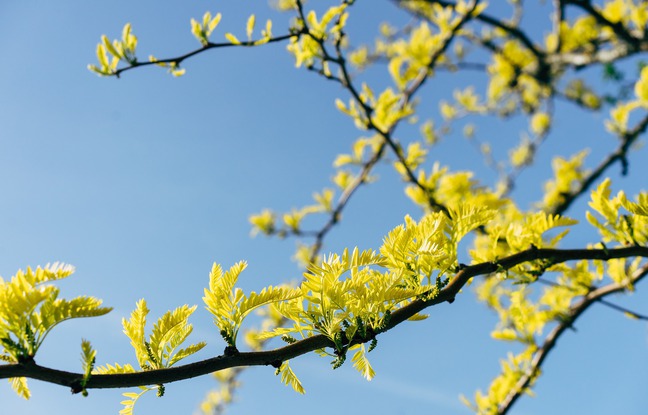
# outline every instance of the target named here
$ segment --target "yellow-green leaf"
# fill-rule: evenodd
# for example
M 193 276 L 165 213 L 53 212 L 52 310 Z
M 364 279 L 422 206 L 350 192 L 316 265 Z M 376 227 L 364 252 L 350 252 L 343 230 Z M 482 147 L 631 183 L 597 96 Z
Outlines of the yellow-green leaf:
M 305 390 L 301 383 L 292 370 L 289 365 L 289 361 L 284 361 L 276 373 L 277 375 L 281 374 L 281 381 L 286 385 L 290 386 L 297 392 L 301 394 L 305 394 Z
M 251 40 L 253 32 L 255 25 L 255 15 L 253 14 L 251 15 L 250 15 L 247 21 L 246 28 L 246 32 L 248 40 Z
M 375 372 L 371 365 L 366 357 L 365 346 L 364 344 L 360 344 L 358 348 L 352 359 L 353 363 L 353 367 L 366 379 L 370 381 L 375 376 Z
M 236 45 L 240 45 L 241 43 L 237 38 L 236 36 L 229 32 L 225 34 L 225 38 L 233 44 Z
M 140 299 L 136 304 L 136 309 L 131 314 L 130 320 L 122 319 L 122 324 L 124 329 L 124 333 L 128 336 L 135 351 L 140 366 L 144 366 L 149 360 L 148 354 L 145 345 L 145 333 L 146 317 L 149 312 L 149 310 L 144 299 Z
M 23 377 L 18 377 L 16 378 L 9 378 L 8 380 L 13 390 L 21 397 L 27 400 L 30 398 L 31 394 L 27 384 L 27 378 Z

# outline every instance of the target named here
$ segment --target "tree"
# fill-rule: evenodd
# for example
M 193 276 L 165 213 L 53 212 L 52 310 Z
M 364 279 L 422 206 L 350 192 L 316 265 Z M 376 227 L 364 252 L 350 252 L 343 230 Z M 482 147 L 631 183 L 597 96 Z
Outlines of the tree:
M 280 215 L 268 210 L 249 218 L 257 233 L 308 240 L 295 254 L 307 270 L 298 287 L 278 286 L 246 292 L 235 286 L 246 263 L 238 262 L 226 271 L 215 263 L 203 299 L 226 345 L 222 355 L 186 364 L 177 362 L 203 349 L 205 342 L 185 342 L 192 329 L 187 320 L 196 307 L 182 306 L 163 315 L 149 334 L 145 327 L 148 305 L 143 299 L 122 325 L 135 350 L 139 369 L 125 363 L 95 367 L 96 352 L 87 340 L 82 342 L 83 372 L 63 372 L 36 364 L 34 359 L 49 330 L 69 318 L 99 316 L 111 311 L 93 297 L 59 300 L 57 288 L 50 283 L 71 275 L 72 267 L 58 264 L 17 273 L 10 281 L 1 281 L 3 365 L 0 372 L 22 396 L 28 396 L 26 377 L 70 387 L 75 394 L 98 388 L 147 386 L 140 393 L 128 392 L 123 413 L 128 413 L 142 393 L 153 388 L 160 396 L 169 382 L 219 371 L 225 389 L 205 404 L 220 412 L 244 366 L 273 365 L 283 381 L 302 393 L 302 386 L 287 362 L 313 350 L 329 357 L 335 369 L 348 361 L 369 380 L 375 375 L 367 355 L 387 332 L 407 321 L 423 319 L 436 305 L 453 302 L 470 282 L 478 279 L 477 297 L 495 310 L 500 319 L 492 337 L 515 343 L 518 354 L 511 354 L 486 392 L 478 392 L 470 405 L 478 413 L 504 413 L 537 382 L 541 367 L 557 341 L 593 303 L 645 321 L 646 316 L 608 300 L 611 294 L 633 290 L 648 272 L 648 195 L 643 191 L 634 200 L 623 192 L 611 197 L 610 169 L 619 165 L 624 176 L 630 171 L 630 151 L 648 126 L 648 69 L 643 68 L 640 54 L 647 47 L 645 37 L 647 5 L 617 0 L 598 5 L 583 1 L 555 2 L 548 34 L 522 25 L 523 5 L 514 1 L 510 19 L 502 6 L 487 6 L 485 2 L 401 0 L 394 3 L 412 20 L 397 27 L 382 25 L 375 46 L 357 46 L 352 36 L 355 4 L 351 0 L 323 9 L 296 0 L 276 4 L 291 13 L 292 19 L 282 33 L 268 22 L 259 34 L 254 14 L 247 19 L 246 41 L 229 32 L 224 43 L 211 40 L 221 17 L 206 13 L 200 21 L 192 21 L 192 32 L 201 47 L 182 56 L 144 61 L 136 54 L 137 39 L 127 23 L 119 40 L 103 38 L 97 49 L 99 63 L 90 68 L 101 75 L 119 77 L 126 71 L 151 64 L 166 67 L 174 77 L 183 75 L 185 60 L 209 50 L 286 42 L 297 64 L 341 87 L 346 95 L 336 101 L 337 108 L 352 119 L 363 135 L 353 143 L 351 152 L 334 159 L 336 192 L 329 188 L 315 194 L 315 204 Z M 359 189 L 373 182 L 375 170 L 388 159 L 405 184 L 405 192 L 419 209 L 390 232 L 376 251 L 350 248 L 327 256 L 322 251 L 324 242 Z M 529 211 L 515 201 L 516 185 L 542 154 L 560 123 L 562 108 L 610 115 L 601 127 L 617 138 L 616 146 L 588 171 L 583 151 L 571 157 L 556 156 L 543 195 Z M 435 152 L 459 127 L 497 175 L 491 186 L 465 171 L 453 171 L 439 164 Z M 502 158 L 500 145 L 491 148 L 467 121 L 489 116 L 500 117 L 514 126 L 527 119 L 528 131 Z M 460 86 L 451 99 L 438 99 L 440 115 L 420 122 L 430 111 L 425 100 L 436 102 L 434 84 L 447 71 Z M 569 250 L 565 229 L 596 229 L 600 234 L 587 244 Z M 244 319 L 260 308 L 266 317 L 261 329 L 242 333 Z M 589 196 L 586 224 L 577 225 L 572 206 Z M 601 83 L 594 68 L 603 68 L 608 84 Z M 414 139 L 410 122 L 420 128 L 422 139 Z M 267 346 L 272 337 L 282 338 L 286 345 Z M 319 226 L 307 228 L 308 220 L 320 218 Z M 485 84 L 481 89 L 474 84 L 475 77 Z M 241 351 L 243 342 L 253 351 Z

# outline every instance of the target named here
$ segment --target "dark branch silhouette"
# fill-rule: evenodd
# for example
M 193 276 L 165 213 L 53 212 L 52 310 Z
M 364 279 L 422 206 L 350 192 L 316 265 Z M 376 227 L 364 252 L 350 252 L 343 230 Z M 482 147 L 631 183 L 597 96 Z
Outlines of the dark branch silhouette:
M 335 346 L 333 342 L 324 335 L 316 335 L 277 349 L 257 352 L 244 352 L 223 355 L 198 362 L 170 368 L 133 373 L 98 375 L 91 376 L 85 384 L 85 389 L 117 388 L 170 383 L 203 375 L 228 368 L 261 365 L 277 367 L 283 362 L 318 349 Z M 554 249 L 532 248 L 509 256 L 494 262 L 488 262 L 467 266 L 461 269 L 435 297 L 428 299 L 417 299 L 392 313 L 388 323 L 381 329 L 375 331 L 374 336 L 386 332 L 397 326 L 428 307 L 446 302 L 453 302 L 459 291 L 474 277 L 504 271 L 520 264 L 536 260 L 549 259 L 555 264 L 573 260 L 607 260 L 617 258 L 648 257 L 648 247 L 632 246 L 612 249 Z M 32 361 L 28 361 L 21 363 L 0 365 L 0 378 L 25 377 L 69 387 L 75 392 L 82 392 L 81 382 L 84 374 L 62 371 L 41 366 Z M 597 290 L 592 298 L 589 294 L 585 299 L 587 308 L 596 299 L 623 289 L 615 284 Z M 370 340 L 356 337 L 350 343 L 366 342 Z M 554 335 L 559 336 L 564 329 Z M 548 351 L 554 346 L 547 346 Z M 539 366 L 544 358 L 539 361 Z

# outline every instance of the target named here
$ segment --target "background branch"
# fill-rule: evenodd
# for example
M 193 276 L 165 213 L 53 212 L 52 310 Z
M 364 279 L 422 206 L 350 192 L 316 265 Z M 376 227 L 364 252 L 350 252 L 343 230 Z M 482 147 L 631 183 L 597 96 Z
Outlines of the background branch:
M 581 300 L 571 307 L 565 319 L 558 324 L 546 338 L 542 345 L 535 354 L 530 368 L 526 374 L 520 379 L 513 389 L 506 397 L 500 405 L 498 409 L 498 414 L 503 415 L 507 414 L 516 402 L 528 388 L 539 373 L 539 369 L 549 354 L 554 348 L 560 336 L 573 326 L 574 322 L 593 304 L 597 302 L 604 302 L 604 298 L 612 294 L 623 291 L 627 288 L 627 284 L 623 284 L 613 283 L 590 292 Z M 638 269 L 630 279 L 630 283 L 635 284 L 642 280 L 648 273 L 648 264 L 646 264 Z
M 645 133 L 648 126 L 648 114 L 630 131 L 625 133 L 621 137 L 621 143 L 616 151 L 607 156 L 578 186 L 574 191 L 565 196 L 563 201 L 554 208 L 551 213 L 556 214 L 563 214 L 579 196 L 583 195 L 605 172 L 609 168 L 617 162 L 621 164 L 621 173 L 625 176 L 628 172 L 628 168 L 629 164 L 627 159 L 627 155 L 631 147 L 643 133 Z

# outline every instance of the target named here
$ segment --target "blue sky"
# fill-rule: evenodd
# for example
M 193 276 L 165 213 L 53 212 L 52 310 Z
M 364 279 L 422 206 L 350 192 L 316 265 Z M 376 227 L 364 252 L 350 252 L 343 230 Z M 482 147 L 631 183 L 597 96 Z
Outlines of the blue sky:
M 134 354 L 121 328 L 121 318 L 129 315 L 138 299 L 145 297 L 151 309 L 150 320 L 181 304 L 197 305 L 192 340 L 209 342 L 197 359 L 221 354 L 224 345 L 200 301 L 214 260 L 227 267 L 244 258 L 251 264 L 239 281 L 246 291 L 300 278 L 301 271 L 291 259 L 296 241 L 249 237 L 248 216 L 267 207 L 281 211 L 309 204 L 313 192 L 331 185 L 332 161 L 359 136 L 352 123 L 335 109 L 334 100 L 348 98 L 339 87 L 295 66 L 282 44 L 260 48 L 216 50 L 186 62 L 187 75 L 176 80 L 157 67 L 128 72 L 120 79 L 101 79 L 86 70 L 86 64 L 95 62 L 95 46 L 102 34 L 117 38 L 124 23 L 132 22 L 141 55 L 174 56 L 198 47 L 189 30 L 189 20 L 208 11 L 224 13 L 216 38 L 228 30 L 242 35 L 247 16 L 254 11 L 261 20 L 270 15 L 266 2 L 205 1 L 183 2 L 54 2 L 42 1 L 0 3 L 0 186 L 0 275 L 7 279 L 20 268 L 60 261 L 76 265 L 77 273 L 61 284 L 63 296 L 95 295 L 116 309 L 106 317 L 64 323 L 49 336 L 36 359 L 40 364 L 78 372 L 81 337 L 90 339 L 98 352 L 98 363 L 134 362 Z M 379 339 L 379 346 L 369 356 L 378 376 L 368 383 L 348 364 L 333 372 L 327 360 L 308 355 L 291 362 L 308 393 L 301 397 L 280 383 L 271 367 L 246 370 L 232 414 L 306 410 L 311 414 L 367 412 L 398 414 L 468 414 L 457 397 L 486 387 L 499 370 L 498 358 L 504 357 L 508 346 L 489 339 L 496 318 L 467 292 L 453 304 L 433 308 L 429 320 L 401 326 Z M 644 387 L 648 374 L 648 329 L 607 309 L 595 307 L 577 323 L 578 332 L 566 334 L 548 360 L 534 398 L 523 398 L 516 407 L 515 414 L 574 413 L 637 413 L 648 404 Z M 324 250 L 336 252 L 347 246 L 378 248 L 384 235 L 408 214 L 420 215 L 403 194 L 400 180 L 387 165 L 378 167 L 379 182 L 358 192 Z M 583 115 L 564 105 L 554 133 L 540 153 L 537 165 L 521 176 L 516 196 L 523 206 L 539 198 L 552 154 L 570 155 L 583 146 L 591 147 L 590 166 L 617 144 L 601 127 L 605 114 Z M 1 392 L 3 412 L 22 414 L 117 413 L 122 391 L 90 391 L 90 397 L 73 396 L 64 388 L 30 380 L 33 399 L 25 403 L 6 386 Z M 208 376 L 168 385 L 165 398 L 148 396 L 139 403 L 135 413 L 192 413 L 214 381 Z M 469 144 L 455 133 L 434 149 L 434 157 L 454 169 L 473 168 L 487 184 L 493 177 Z M 359 1 L 351 16 L 352 34 L 370 41 L 379 22 L 387 18 L 403 19 L 388 2 Z M 479 133 L 492 140 L 496 152 L 517 141 L 523 123 L 487 120 L 478 122 Z M 435 113 L 439 97 L 449 97 L 453 86 L 480 81 L 478 74 L 452 78 L 442 74 L 425 92 L 422 110 Z M 645 187 L 647 150 L 632 154 L 630 177 L 621 179 L 613 168 L 614 189 L 635 193 Z M 613 299 L 645 313 L 646 295 L 641 288 L 628 299 Z M 575 246 L 597 241 L 584 231 L 568 240 Z M 286 16 L 274 16 L 275 34 L 287 28 Z M 379 72 L 370 72 L 366 79 L 380 85 Z M 568 213 L 578 216 L 579 203 Z

